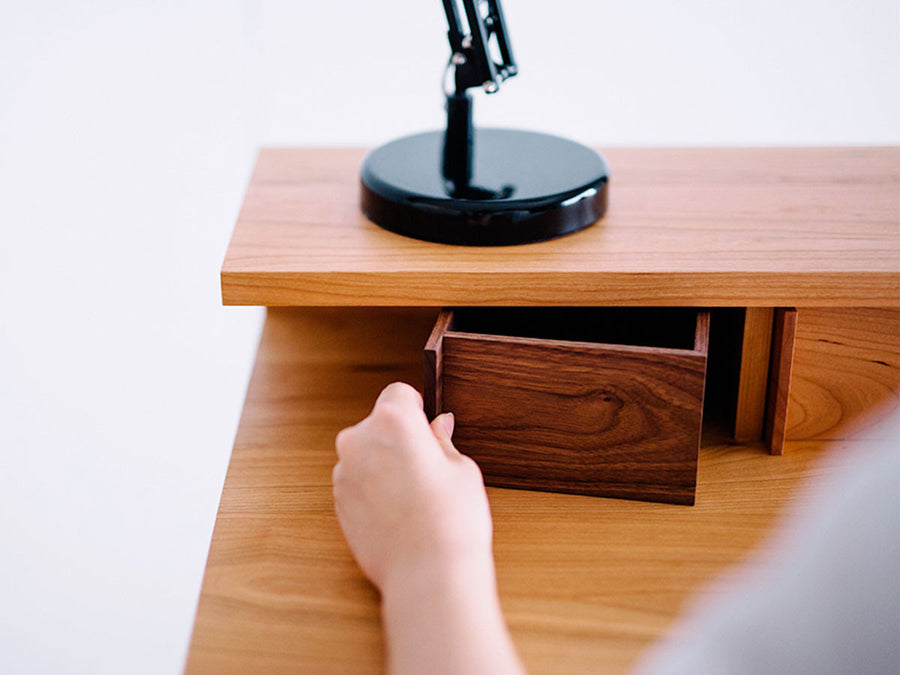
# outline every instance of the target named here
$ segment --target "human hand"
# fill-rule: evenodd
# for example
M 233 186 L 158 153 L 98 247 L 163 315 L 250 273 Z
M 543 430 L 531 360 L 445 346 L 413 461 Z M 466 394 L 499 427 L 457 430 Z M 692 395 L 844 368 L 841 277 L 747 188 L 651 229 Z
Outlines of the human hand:
M 363 571 L 383 593 L 393 585 L 408 583 L 416 574 L 434 577 L 493 566 L 491 554 L 492 524 L 481 472 L 474 461 L 458 452 L 452 444 L 453 416 L 449 413 L 439 416 L 429 425 L 422 408 L 422 398 L 410 385 L 395 383 L 386 387 L 379 396 L 370 415 L 359 423 L 340 432 L 335 440 L 339 460 L 333 471 L 334 498 L 337 515 L 349 545 Z
M 344 534 L 362 570 L 381 591 L 389 673 L 397 675 L 427 672 L 459 675 L 477 672 L 516 675 L 524 673 L 504 620 L 498 599 L 491 546 L 492 524 L 481 471 L 473 461 L 456 450 L 452 442 L 453 414 L 440 415 L 429 425 L 423 411 L 421 396 L 410 386 L 396 382 L 383 389 L 370 415 L 359 423 L 340 432 L 335 440 L 339 460 L 333 471 L 335 508 Z

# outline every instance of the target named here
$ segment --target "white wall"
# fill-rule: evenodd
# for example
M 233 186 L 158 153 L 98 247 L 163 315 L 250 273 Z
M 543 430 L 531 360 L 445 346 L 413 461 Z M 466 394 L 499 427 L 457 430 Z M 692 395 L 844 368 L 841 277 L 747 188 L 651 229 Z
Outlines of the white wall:
M 411 1 L 80 2 L 0 2 L 0 673 L 178 673 L 182 668 L 214 516 L 260 323 L 258 309 L 220 308 L 217 272 L 258 144 L 366 145 L 441 123 L 440 76 L 447 54 L 440 2 Z M 507 0 L 505 7 L 521 72 L 495 97 L 478 97 L 479 122 L 548 130 L 597 144 L 880 144 L 900 141 L 899 4 L 884 0 L 627 2 L 556 0 L 549 16 L 546 1 Z
M 496 96 L 481 96 L 477 108 L 480 122 L 549 130 L 596 144 L 824 144 L 897 142 L 900 138 L 900 77 L 900 10 L 896 1 L 856 0 L 637 0 L 625 3 L 607 0 L 507 0 L 504 6 L 520 73 Z M 370 143 L 442 123 L 440 76 L 448 55 L 441 2 L 393 0 L 315 3 L 268 1 L 248 12 L 259 75 L 255 90 L 262 107 L 262 138 L 271 143 Z

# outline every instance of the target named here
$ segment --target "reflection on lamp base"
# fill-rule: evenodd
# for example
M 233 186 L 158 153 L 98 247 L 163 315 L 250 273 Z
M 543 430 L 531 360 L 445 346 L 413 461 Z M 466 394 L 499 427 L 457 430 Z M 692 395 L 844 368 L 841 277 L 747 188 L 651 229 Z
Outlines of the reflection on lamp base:
M 385 229 L 414 238 L 440 243 L 476 246 L 513 245 L 552 239 L 576 232 L 596 222 L 606 211 L 609 170 L 605 160 L 593 150 L 570 140 L 541 133 L 504 129 L 477 129 L 475 133 L 471 180 L 461 186 L 446 178 L 442 171 L 444 132 L 438 131 L 403 137 L 372 150 L 364 159 L 361 168 L 361 209 L 367 217 Z

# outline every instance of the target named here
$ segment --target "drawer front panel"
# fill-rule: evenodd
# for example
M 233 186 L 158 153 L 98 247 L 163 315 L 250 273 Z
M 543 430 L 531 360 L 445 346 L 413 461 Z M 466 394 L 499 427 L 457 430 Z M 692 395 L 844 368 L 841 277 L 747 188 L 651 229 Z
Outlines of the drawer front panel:
M 572 344 L 543 344 L 533 341 L 448 333 L 443 339 L 443 409 L 455 412 L 458 424 L 454 439 L 459 449 L 477 460 L 490 485 L 693 504 L 707 355 L 683 350 Z

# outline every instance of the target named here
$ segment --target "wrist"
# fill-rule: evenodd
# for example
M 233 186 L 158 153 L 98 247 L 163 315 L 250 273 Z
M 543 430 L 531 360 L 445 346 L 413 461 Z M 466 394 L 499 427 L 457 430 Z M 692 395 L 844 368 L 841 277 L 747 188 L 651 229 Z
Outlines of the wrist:
M 497 599 L 494 562 L 490 551 L 467 551 L 451 555 L 438 553 L 398 562 L 384 580 L 381 589 L 383 603 L 386 609 L 396 605 L 405 605 L 411 602 L 440 602 L 448 598 L 459 600 L 488 598 Z
M 472 556 L 442 561 L 406 570 L 406 574 L 393 576 L 382 588 L 382 610 L 387 646 L 389 671 L 394 675 L 425 672 L 440 673 L 456 675 L 477 672 L 520 674 L 524 672 L 518 659 L 503 617 L 497 592 L 493 560 L 490 553 L 478 555 L 473 552 Z

